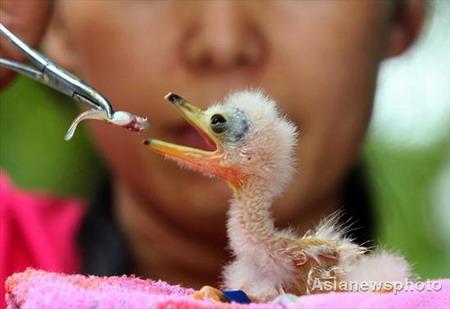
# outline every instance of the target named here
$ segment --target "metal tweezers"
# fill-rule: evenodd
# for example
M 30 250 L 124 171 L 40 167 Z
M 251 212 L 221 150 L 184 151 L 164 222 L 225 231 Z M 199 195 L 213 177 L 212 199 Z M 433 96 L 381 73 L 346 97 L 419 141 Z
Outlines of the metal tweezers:
M 13 61 L 2 58 L 0 58 L 0 65 L 27 76 L 52 88 L 62 93 L 71 97 L 77 101 L 88 105 L 93 108 L 105 111 L 110 120 L 113 114 L 112 106 L 104 96 L 100 94 L 97 90 L 80 79 L 57 65 L 52 61 L 40 53 L 30 47 L 11 32 L 0 22 L 0 33 L 6 37 L 9 41 L 19 48 L 36 67 L 35 68 Z

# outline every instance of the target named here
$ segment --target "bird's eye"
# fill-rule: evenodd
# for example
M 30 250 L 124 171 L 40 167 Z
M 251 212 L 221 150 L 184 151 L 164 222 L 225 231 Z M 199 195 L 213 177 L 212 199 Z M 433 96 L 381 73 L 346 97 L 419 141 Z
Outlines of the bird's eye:
M 210 124 L 213 131 L 218 134 L 223 133 L 227 128 L 227 121 L 224 116 L 223 116 L 220 114 L 214 114 L 211 118 Z

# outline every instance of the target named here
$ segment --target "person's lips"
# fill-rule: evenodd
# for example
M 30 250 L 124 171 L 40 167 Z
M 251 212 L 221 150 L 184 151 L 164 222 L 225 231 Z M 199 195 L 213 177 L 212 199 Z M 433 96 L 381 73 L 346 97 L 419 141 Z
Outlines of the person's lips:
M 169 128 L 169 133 L 171 137 L 171 142 L 173 142 L 180 145 L 187 146 L 203 150 L 214 151 L 216 147 L 212 142 L 210 143 L 205 140 L 191 125 L 186 123 L 182 124 Z

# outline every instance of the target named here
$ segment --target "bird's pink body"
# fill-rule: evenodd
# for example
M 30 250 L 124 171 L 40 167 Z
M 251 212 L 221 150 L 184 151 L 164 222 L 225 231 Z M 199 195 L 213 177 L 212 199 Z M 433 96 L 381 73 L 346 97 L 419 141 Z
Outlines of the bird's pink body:
M 175 103 L 184 115 L 197 129 L 217 146 L 216 151 L 204 151 L 158 141 L 150 140 L 146 143 L 149 147 L 184 166 L 211 176 L 223 177 L 235 192 L 229 208 L 227 227 L 230 246 L 233 254 L 233 261 L 223 269 L 223 288 L 229 290 L 242 289 L 259 301 L 268 301 L 284 293 L 292 293 L 298 295 L 325 291 L 325 289 L 317 289 L 314 283 L 338 283 L 350 280 L 404 280 L 410 276 L 409 264 L 401 257 L 387 252 L 367 254 L 369 249 L 359 246 L 344 236 L 346 230 L 338 224 L 339 215 L 335 214 L 319 224 L 317 228 L 303 236 L 296 235 L 291 229 L 280 230 L 276 228 L 271 213 L 271 206 L 274 199 L 281 194 L 292 178 L 295 168 L 294 149 L 296 145 L 297 133 L 296 127 L 279 113 L 275 102 L 259 91 L 242 91 L 229 95 L 222 104 L 216 104 L 203 111 L 178 96 Z

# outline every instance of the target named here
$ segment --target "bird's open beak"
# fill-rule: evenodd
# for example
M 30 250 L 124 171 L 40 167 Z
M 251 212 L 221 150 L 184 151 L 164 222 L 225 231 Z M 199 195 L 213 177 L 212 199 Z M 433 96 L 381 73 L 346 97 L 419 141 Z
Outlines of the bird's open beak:
M 206 142 L 214 145 L 216 149 L 212 151 L 203 150 L 191 147 L 179 145 L 153 139 L 144 140 L 144 144 L 157 153 L 162 154 L 169 158 L 174 160 L 188 167 L 208 175 L 218 176 L 224 178 L 232 184 L 236 185 L 240 178 L 237 170 L 231 167 L 222 165 L 223 144 L 216 137 L 209 126 L 209 120 L 204 111 L 198 107 L 175 94 L 170 93 L 164 97 L 174 104 L 190 124 L 199 132 Z

